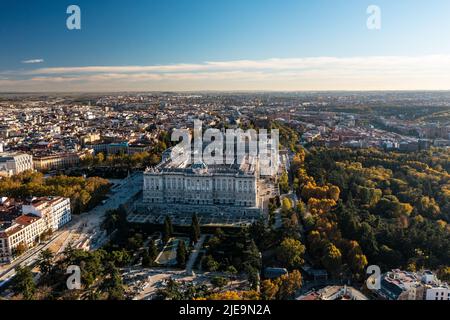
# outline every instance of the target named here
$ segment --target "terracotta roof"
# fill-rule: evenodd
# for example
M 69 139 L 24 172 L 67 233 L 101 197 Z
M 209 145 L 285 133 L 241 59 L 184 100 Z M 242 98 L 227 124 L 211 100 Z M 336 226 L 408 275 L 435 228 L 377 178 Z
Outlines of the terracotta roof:
M 25 226 L 27 226 L 31 224 L 41 218 L 38 217 L 25 215 L 22 215 L 15 219 L 15 222 L 18 224 Z

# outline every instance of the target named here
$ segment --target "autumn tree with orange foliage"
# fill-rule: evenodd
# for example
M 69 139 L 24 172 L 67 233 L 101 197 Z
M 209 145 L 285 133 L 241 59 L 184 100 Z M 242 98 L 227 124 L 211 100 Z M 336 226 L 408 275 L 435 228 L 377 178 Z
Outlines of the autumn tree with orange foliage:
M 258 292 L 254 291 L 227 291 L 219 293 L 215 293 L 206 298 L 206 300 L 229 300 L 240 301 L 242 300 L 247 301 L 260 300 L 260 295 Z

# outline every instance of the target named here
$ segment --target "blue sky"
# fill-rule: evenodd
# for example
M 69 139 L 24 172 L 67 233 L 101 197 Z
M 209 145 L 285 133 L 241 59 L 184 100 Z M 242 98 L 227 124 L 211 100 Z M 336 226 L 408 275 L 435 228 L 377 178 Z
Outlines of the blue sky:
M 267 90 L 362 89 L 450 89 L 449 63 L 450 59 L 450 2 L 446 0 L 309 0 L 129 0 L 125 1 L 63 0 L 0 0 L 0 91 L 43 91 L 54 89 L 63 91 L 106 90 L 215 90 L 256 89 Z M 71 31 L 66 28 L 66 8 L 72 4 L 79 5 L 82 15 L 82 30 Z M 378 5 L 382 11 L 382 29 L 377 31 L 367 30 L 367 7 L 372 4 Z M 210 66 L 209 62 L 224 62 L 227 66 Z M 155 66 L 173 66 L 170 70 L 158 70 Z M 123 67 L 138 66 L 143 68 L 117 69 Z

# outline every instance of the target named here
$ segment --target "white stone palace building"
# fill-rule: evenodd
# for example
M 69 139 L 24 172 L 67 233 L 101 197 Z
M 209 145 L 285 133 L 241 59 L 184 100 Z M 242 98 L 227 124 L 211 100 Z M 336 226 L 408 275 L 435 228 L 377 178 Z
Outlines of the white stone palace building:
M 246 158 L 241 165 L 207 165 L 203 162 L 190 165 L 166 160 L 156 167 L 148 169 L 144 174 L 143 193 L 143 203 L 149 207 L 161 210 L 183 211 L 187 213 L 212 213 L 220 211 L 225 212 L 232 212 L 247 215 L 257 216 L 261 214 L 260 204 L 258 193 L 257 159 Z
M 232 164 L 218 164 L 208 165 L 203 162 L 196 162 L 192 164 L 183 157 L 176 159 L 170 158 L 170 148 L 163 156 L 162 162 L 156 167 L 147 169 L 144 174 L 143 189 L 143 203 L 141 209 L 150 214 L 190 215 L 194 213 L 204 216 L 226 216 L 234 218 L 240 217 L 244 220 L 254 220 L 260 218 L 263 213 L 263 201 L 259 191 L 260 181 L 259 172 L 260 161 L 258 157 L 247 155 L 243 156 L 242 161 L 236 161 Z
M 179 220 L 190 217 L 194 213 L 199 214 L 205 224 L 221 221 L 225 224 L 230 221 L 234 221 L 233 225 L 249 223 L 261 217 L 263 213 L 264 203 L 266 197 L 262 195 L 263 182 L 276 178 L 281 164 L 278 151 L 278 144 L 274 143 L 272 139 L 267 139 L 267 148 L 261 143 L 255 152 L 249 152 L 249 144 L 245 146 L 233 143 L 223 146 L 223 152 L 216 148 L 210 158 L 204 144 L 196 145 L 187 152 L 185 147 L 178 145 L 165 151 L 160 164 L 145 171 L 143 179 L 143 193 L 142 204 L 135 206 L 140 221 L 149 222 L 151 217 L 160 217 L 166 215 L 170 215 Z M 198 156 L 201 151 L 206 159 Z
M 165 204 L 169 203 L 199 205 L 229 205 L 241 207 L 254 207 L 258 205 L 257 190 L 257 180 L 252 163 L 245 169 L 232 166 L 208 166 L 203 163 L 198 163 L 191 166 L 182 168 L 168 168 L 164 167 L 147 170 L 144 176 L 144 203 L 158 203 Z

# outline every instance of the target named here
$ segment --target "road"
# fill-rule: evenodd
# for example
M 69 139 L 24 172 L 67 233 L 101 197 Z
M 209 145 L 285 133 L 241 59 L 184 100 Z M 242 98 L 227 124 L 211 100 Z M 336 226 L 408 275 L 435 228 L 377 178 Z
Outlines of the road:
M 77 220 L 76 225 L 70 229 L 71 234 L 69 238 L 59 251 L 62 252 L 66 246 L 70 243 L 77 247 L 87 249 L 96 249 L 108 240 L 105 234 L 101 229 L 101 225 L 104 220 L 106 212 L 116 209 L 121 205 L 126 203 L 140 191 L 142 187 L 142 173 L 134 173 L 134 174 L 123 180 L 121 184 L 113 188 L 109 199 L 103 204 L 96 207 L 90 211 L 74 218 Z
M 204 242 L 206 238 L 206 235 L 201 235 L 200 239 L 199 240 L 195 246 L 192 252 L 186 265 L 186 274 L 189 275 L 193 275 L 193 270 L 194 264 L 200 252 Z
M 110 197 L 104 204 L 100 205 L 89 211 L 78 216 L 73 216 L 71 222 L 62 229 L 56 232 L 50 240 L 31 249 L 12 263 L 0 269 L 0 287 L 6 284 L 15 274 L 15 268 L 20 265 L 23 266 L 29 266 L 34 264 L 38 258 L 40 252 L 45 249 L 50 248 L 58 255 L 62 253 L 70 242 L 76 247 L 88 249 L 94 249 L 98 247 L 103 243 L 107 241 L 107 238 L 101 229 L 101 225 L 104 219 L 106 212 L 117 208 L 121 205 L 126 203 L 142 189 L 142 173 L 138 172 L 131 175 L 111 190 Z
M 12 263 L 4 267 L 0 271 L 0 287 L 8 283 L 15 274 L 15 268 L 20 265 L 23 266 L 30 266 L 34 264 L 38 258 L 40 252 L 50 247 L 52 244 L 54 242 L 61 238 L 62 234 L 56 234 L 49 240 L 31 249 L 17 259 Z

